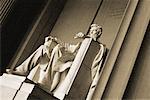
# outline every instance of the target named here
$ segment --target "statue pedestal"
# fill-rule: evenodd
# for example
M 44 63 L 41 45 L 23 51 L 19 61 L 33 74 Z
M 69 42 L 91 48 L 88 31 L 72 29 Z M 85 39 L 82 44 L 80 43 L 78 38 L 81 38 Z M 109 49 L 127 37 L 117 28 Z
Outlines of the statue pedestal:
M 1 92 L 0 90 L 1 99 L 4 100 L 12 100 L 22 84 L 22 83 L 25 79 L 25 77 L 16 75 L 9 74 L 5 74 L 5 73 L 1 76 L 0 77 L 0 88 Z

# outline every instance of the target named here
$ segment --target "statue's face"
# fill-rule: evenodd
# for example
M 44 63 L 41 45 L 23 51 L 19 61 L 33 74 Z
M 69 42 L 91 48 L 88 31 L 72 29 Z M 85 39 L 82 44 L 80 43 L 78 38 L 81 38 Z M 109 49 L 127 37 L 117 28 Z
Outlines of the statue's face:
M 90 34 L 98 34 L 100 31 L 99 27 L 95 27 L 97 26 L 93 27 L 95 26 L 91 27 L 90 32 Z
M 53 37 L 49 36 L 45 38 L 45 42 L 44 45 L 51 50 L 52 49 L 57 45 L 57 43 L 54 39 Z
M 100 34 L 101 36 L 102 30 L 101 26 L 100 26 L 96 24 L 92 24 L 91 27 L 89 34 L 90 36 L 91 37 L 95 39 L 97 39 L 98 36 L 99 38 Z

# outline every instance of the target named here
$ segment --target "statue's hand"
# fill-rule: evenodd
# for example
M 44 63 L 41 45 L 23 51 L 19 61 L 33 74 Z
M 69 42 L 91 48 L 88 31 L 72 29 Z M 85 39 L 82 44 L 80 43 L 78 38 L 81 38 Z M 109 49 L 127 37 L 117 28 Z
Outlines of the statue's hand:
M 80 32 L 76 34 L 74 38 L 84 38 L 85 36 L 85 34 L 81 32 Z
M 25 74 L 21 72 L 11 69 L 6 69 L 6 73 L 10 74 L 23 75 L 24 77 Z
M 6 69 L 6 73 L 11 74 L 12 74 L 13 70 L 11 69 Z

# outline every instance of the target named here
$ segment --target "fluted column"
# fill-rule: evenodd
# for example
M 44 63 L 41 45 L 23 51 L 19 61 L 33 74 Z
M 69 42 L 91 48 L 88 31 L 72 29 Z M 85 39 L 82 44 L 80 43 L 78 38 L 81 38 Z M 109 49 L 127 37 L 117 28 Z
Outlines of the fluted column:
M 0 24 L 4 24 L 3 23 L 5 19 L 8 15 L 9 13 L 12 9 L 13 3 L 14 5 L 15 0 L 1 0 L 0 3 Z

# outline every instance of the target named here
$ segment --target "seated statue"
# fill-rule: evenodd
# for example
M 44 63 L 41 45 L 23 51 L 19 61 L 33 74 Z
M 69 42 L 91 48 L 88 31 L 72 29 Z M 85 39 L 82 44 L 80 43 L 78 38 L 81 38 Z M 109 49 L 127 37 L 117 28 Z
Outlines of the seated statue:
M 27 76 L 27 78 L 38 84 L 45 90 L 48 92 L 50 92 L 56 88 L 58 84 L 66 75 L 74 59 L 78 49 L 79 49 L 80 43 L 73 45 L 68 43 L 64 43 L 56 38 L 52 37 L 53 36 L 49 36 L 45 38 L 45 41 L 44 45 L 42 45 L 33 53 L 20 65 L 14 69 L 13 70 L 9 69 L 7 69 L 7 72 L 10 73 L 20 75 Z
M 9 73 L 26 76 L 29 79 L 35 83 L 39 84 L 40 87 L 49 93 L 53 93 L 53 92 L 65 78 L 69 70 L 76 55 L 81 43 L 77 43 L 76 45 L 68 44 L 70 43 L 65 43 L 56 38 L 52 37 L 53 36 L 49 36 L 45 38 L 45 43 L 42 45 L 34 52 L 20 65 L 12 70 L 10 69 L 6 69 L 7 73 Z M 92 38 L 95 42 L 101 36 L 102 32 L 102 27 L 96 24 L 92 24 L 90 30 L 88 34 L 86 35 L 80 32 L 76 34 L 75 38 L 83 38 L 81 39 L 88 38 Z M 98 67 L 102 60 L 100 59 L 103 59 L 104 47 L 101 43 L 100 45 L 100 49 L 101 48 L 99 52 L 95 58 L 92 65 L 91 70 L 91 75 L 93 80 L 96 75 L 96 73 L 98 69 Z

